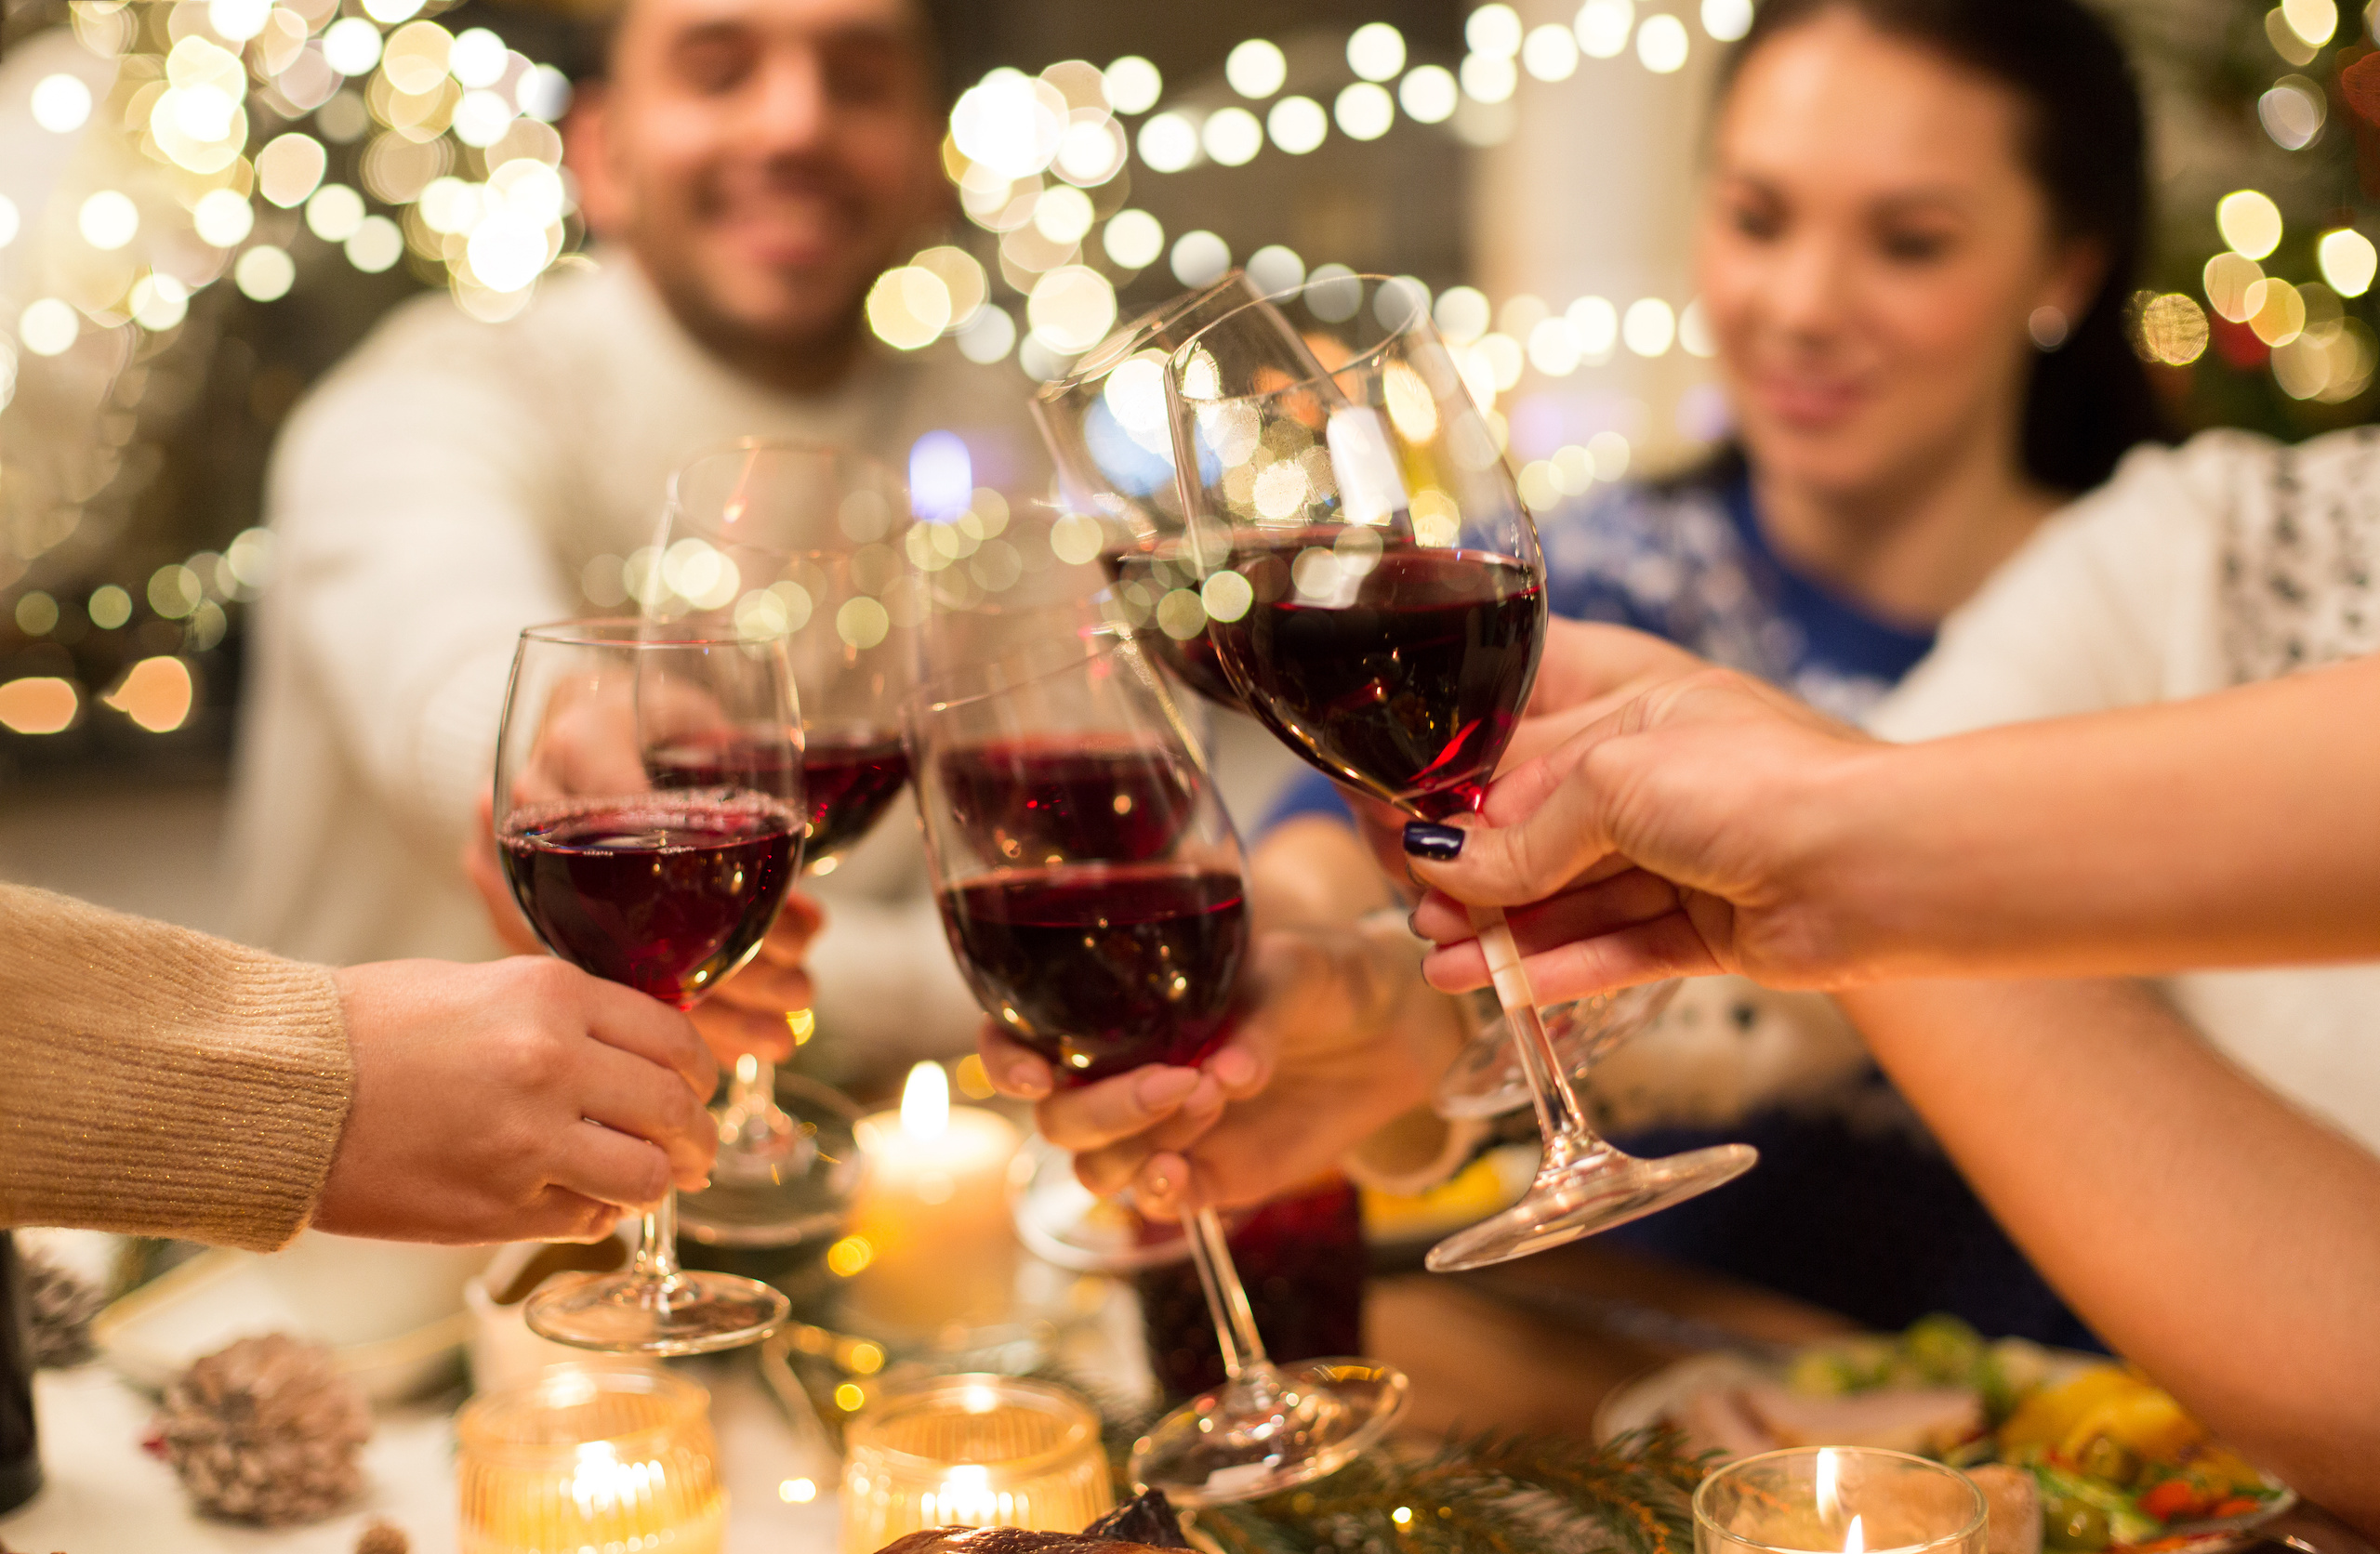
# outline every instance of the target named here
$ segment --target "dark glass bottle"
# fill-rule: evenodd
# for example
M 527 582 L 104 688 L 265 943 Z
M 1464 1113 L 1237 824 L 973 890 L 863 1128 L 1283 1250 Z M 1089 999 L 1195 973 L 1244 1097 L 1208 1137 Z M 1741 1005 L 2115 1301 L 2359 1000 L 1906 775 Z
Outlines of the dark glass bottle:
M 1333 1179 L 1316 1190 L 1272 1201 L 1240 1221 L 1226 1238 L 1270 1359 L 1279 1362 L 1360 1354 L 1362 1301 L 1368 1264 L 1357 1191 L 1344 1179 Z M 1219 1344 L 1195 1266 L 1185 1258 L 1135 1275 L 1150 1363 L 1168 1406 L 1221 1385 L 1225 1378 Z
M 41 1487 L 42 1480 L 33 1409 L 33 1361 L 27 1284 L 9 1233 L 0 1230 L 0 1513 L 27 1502 Z

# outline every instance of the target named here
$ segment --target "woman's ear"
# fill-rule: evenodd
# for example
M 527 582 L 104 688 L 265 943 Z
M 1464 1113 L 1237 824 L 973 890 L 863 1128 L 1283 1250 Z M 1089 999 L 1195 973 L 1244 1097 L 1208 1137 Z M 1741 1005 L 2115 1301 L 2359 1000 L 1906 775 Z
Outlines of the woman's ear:
M 629 195 L 614 166 L 609 133 L 610 86 L 606 82 L 591 80 L 579 85 L 562 125 L 564 161 L 576 180 L 578 204 L 590 230 L 599 236 L 612 236 L 624 227 L 628 215 Z
M 2105 282 L 2110 262 L 2105 244 L 2097 239 L 2075 239 L 2063 244 L 2045 278 L 2033 307 L 2054 309 L 2069 322 L 2069 330 L 2078 327 Z

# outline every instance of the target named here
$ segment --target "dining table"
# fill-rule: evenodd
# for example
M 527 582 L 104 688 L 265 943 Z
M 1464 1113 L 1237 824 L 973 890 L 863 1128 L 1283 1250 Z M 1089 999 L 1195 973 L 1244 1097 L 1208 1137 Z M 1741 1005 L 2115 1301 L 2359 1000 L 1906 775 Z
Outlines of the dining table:
M 1413 1389 L 1401 1434 L 1424 1444 L 1459 1429 L 1585 1435 L 1614 1389 L 1690 1354 L 1732 1349 L 1764 1353 L 1857 1331 L 1845 1317 L 1776 1294 L 1589 1241 L 1470 1274 L 1388 1271 L 1370 1282 L 1366 1310 L 1367 1353 L 1404 1369 Z M 350 1554 L 366 1525 L 383 1520 L 403 1532 L 411 1554 L 449 1554 L 457 1547 L 453 1395 L 381 1409 L 364 1459 L 366 1488 L 355 1504 L 329 1520 L 292 1530 L 245 1527 L 193 1515 L 169 1468 L 139 1447 L 153 1402 L 99 1363 L 39 1374 L 36 1393 L 47 1487 L 27 1506 L 0 1519 L 0 1550 L 35 1554 Z M 789 1416 L 747 1352 L 687 1363 L 709 1391 L 723 1478 L 731 1498 L 725 1554 L 835 1554 L 839 1534 L 835 1456 L 816 1424 Z M 2267 1554 L 2380 1554 L 2380 1549 L 2320 1511 L 2303 1507 L 2280 1526 Z

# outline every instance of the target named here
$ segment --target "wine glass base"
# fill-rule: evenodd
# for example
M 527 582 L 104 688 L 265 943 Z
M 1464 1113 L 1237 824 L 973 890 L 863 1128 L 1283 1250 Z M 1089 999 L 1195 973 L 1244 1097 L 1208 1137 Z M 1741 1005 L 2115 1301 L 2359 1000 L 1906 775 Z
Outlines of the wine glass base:
M 1448 1272 L 1477 1269 L 1554 1248 L 1650 1215 L 1730 1181 L 1757 1162 L 1757 1152 L 1747 1144 L 1727 1144 L 1657 1159 L 1638 1160 L 1613 1151 L 1543 1171 L 1520 1204 L 1439 1242 L 1424 1258 L 1429 1271 Z
M 1103 1199 L 1083 1187 L 1073 1172 L 1072 1156 L 1036 1135 L 1024 1147 L 1031 1166 L 1012 1192 L 1011 1205 L 1021 1243 L 1042 1260 L 1077 1272 L 1125 1273 L 1179 1261 L 1190 1256 L 1187 1237 L 1179 1225 L 1144 1219 L 1123 1199 Z
M 1402 1371 L 1368 1360 L 1339 1358 L 1249 1368 L 1237 1379 L 1172 1410 L 1133 1445 L 1129 1471 L 1135 1485 L 1162 1490 L 1177 1506 L 1195 1507 L 1258 1499 L 1334 1472 L 1378 1442 L 1402 1413 L 1409 1398 L 1409 1383 Z
M 552 1282 L 527 1301 L 524 1316 L 530 1330 L 558 1343 L 597 1350 L 659 1356 L 687 1355 L 739 1347 L 760 1340 L 786 1320 L 791 1308 L 785 1295 L 760 1281 L 713 1272 L 680 1271 L 662 1281 L 632 1274 L 586 1275 Z
M 1567 1073 L 1581 1080 L 1595 1060 L 1659 1018 L 1683 985 L 1678 979 L 1671 979 L 1547 1007 L 1539 1012 L 1559 1063 Z M 1448 1118 L 1469 1119 L 1497 1117 L 1528 1105 L 1532 1096 L 1506 1021 L 1501 1016 L 1482 1028 L 1442 1077 L 1432 1100 L 1435 1111 Z

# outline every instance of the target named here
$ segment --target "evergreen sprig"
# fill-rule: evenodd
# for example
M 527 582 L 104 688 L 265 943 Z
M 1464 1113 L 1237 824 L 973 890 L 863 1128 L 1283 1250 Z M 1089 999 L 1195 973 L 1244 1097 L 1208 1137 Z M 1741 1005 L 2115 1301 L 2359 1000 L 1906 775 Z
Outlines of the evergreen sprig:
M 1433 1453 L 1394 1447 L 1375 1452 L 1326 1480 L 1263 1501 L 1201 1509 L 1194 1518 L 1197 1534 L 1227 1554 L 1690 1554 L 1693 1541 L 1689 1497 L 1703 1470 L 1673 1431 L 1634 1433 L 1603 1445 L 1573 1438 L 1493 1433 L 1451 1436 Z

